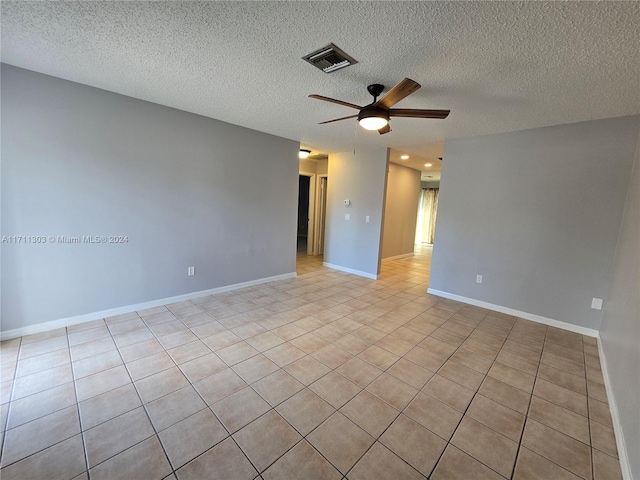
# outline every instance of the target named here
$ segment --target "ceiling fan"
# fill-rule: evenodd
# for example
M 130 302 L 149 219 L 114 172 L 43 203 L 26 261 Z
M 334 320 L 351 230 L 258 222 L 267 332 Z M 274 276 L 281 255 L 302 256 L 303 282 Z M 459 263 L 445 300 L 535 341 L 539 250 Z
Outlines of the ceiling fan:
M 372 103 L 363 107 L 347 102 L 315 94 L 308 97 L 345 106 L 359 110 L 359 114 L 339 118 L 319 123 L 325 124 L 357 117 L 361 126 L 368 130 L 377 130 L 381 135 L 391 131 L 389 124 L 390 117 L 428 118 L 443 119 L 449 115 L 450 110 L 403 109 L 391 108 L 397 103 L 419 89 L 421 85 L 406 77 L 378 100 L 385 87 L 380 84 L 368 85 L 367 90 L 374 98 Z

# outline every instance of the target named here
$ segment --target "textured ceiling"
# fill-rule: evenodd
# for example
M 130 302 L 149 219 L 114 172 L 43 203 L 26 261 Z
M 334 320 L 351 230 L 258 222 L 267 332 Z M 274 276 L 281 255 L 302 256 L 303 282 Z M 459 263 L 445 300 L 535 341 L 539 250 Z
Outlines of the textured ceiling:
M 477 135 L 640 113 L 640 2 L 245 2 L 48 2 L 2 1 L 1 33 L 3 62 L 300 141 L 313 150 L 327 153 L 367 146 L 390 147 L 431 161 L 441 156 L 444 139 Z M 391 86 L 407 76 L 421 83 L 423 88 L 397 105 L 403 108 L 445 108 L 453 111 L 447 120 L 392 119 L 393 133 L 381 136 L 355 127 L 355 120 L 317 126 L 318 122 L 355 113 L 348 108 L 307 98 L 311 92 L 365 105 L 371 98 L 364 87 L 372 82 Z M 328 75 L 301 60 L 302 56 L 331 42 L 335 43 L 360 63 Z

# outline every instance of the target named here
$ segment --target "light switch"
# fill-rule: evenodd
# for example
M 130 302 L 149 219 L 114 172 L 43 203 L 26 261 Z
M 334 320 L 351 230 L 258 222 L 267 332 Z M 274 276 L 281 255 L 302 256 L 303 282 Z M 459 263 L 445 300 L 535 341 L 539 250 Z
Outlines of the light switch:
M 596 298 L 592 298 L 592 301 L 591 308 L 597 310 L 602 310 L 603 303 L 603 299 Z
M 370 221 L 370 216 L 367 215 L 365 218 L 365 220 L 368 224 Z

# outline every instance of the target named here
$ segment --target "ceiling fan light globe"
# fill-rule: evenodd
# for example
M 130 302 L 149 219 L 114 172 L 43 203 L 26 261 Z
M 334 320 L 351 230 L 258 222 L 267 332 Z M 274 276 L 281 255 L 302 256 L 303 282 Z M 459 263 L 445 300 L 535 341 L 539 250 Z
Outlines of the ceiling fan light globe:
M 365 129 L 370 130 L 378 130 L 384 127 L 388 124 L 388 119 L 381 117 L 367 117 L 359 120 L 360 125 Z

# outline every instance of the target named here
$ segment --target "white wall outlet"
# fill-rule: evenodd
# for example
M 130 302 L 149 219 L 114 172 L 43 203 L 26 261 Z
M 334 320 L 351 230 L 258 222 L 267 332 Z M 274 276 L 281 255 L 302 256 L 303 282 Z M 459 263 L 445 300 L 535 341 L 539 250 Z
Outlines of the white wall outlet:
M 350 220 L 350 214 L 345 214 L 345 220 L 348 221 Z
M 603 299 L 596 298 L 592 298 L 592 301 L 591 308 L 597 310 L 602 310 L 603 303 Z
M 188 276 L 194 276 L 195 274 L 195 266 L 192 266 L 188 267 Z
M 365 220 L 368 224 L 370 221 L 370 217 L 368 214 L 365 218 Z
M 483 276 L 481 275 L 477 275 L 476 278 L 476 283 L 481 284 L 483 280 Z
M 351 205 L 351 201 L 349 199 L 345 199 L 343 202 L 345 206 L 347 206 Z

